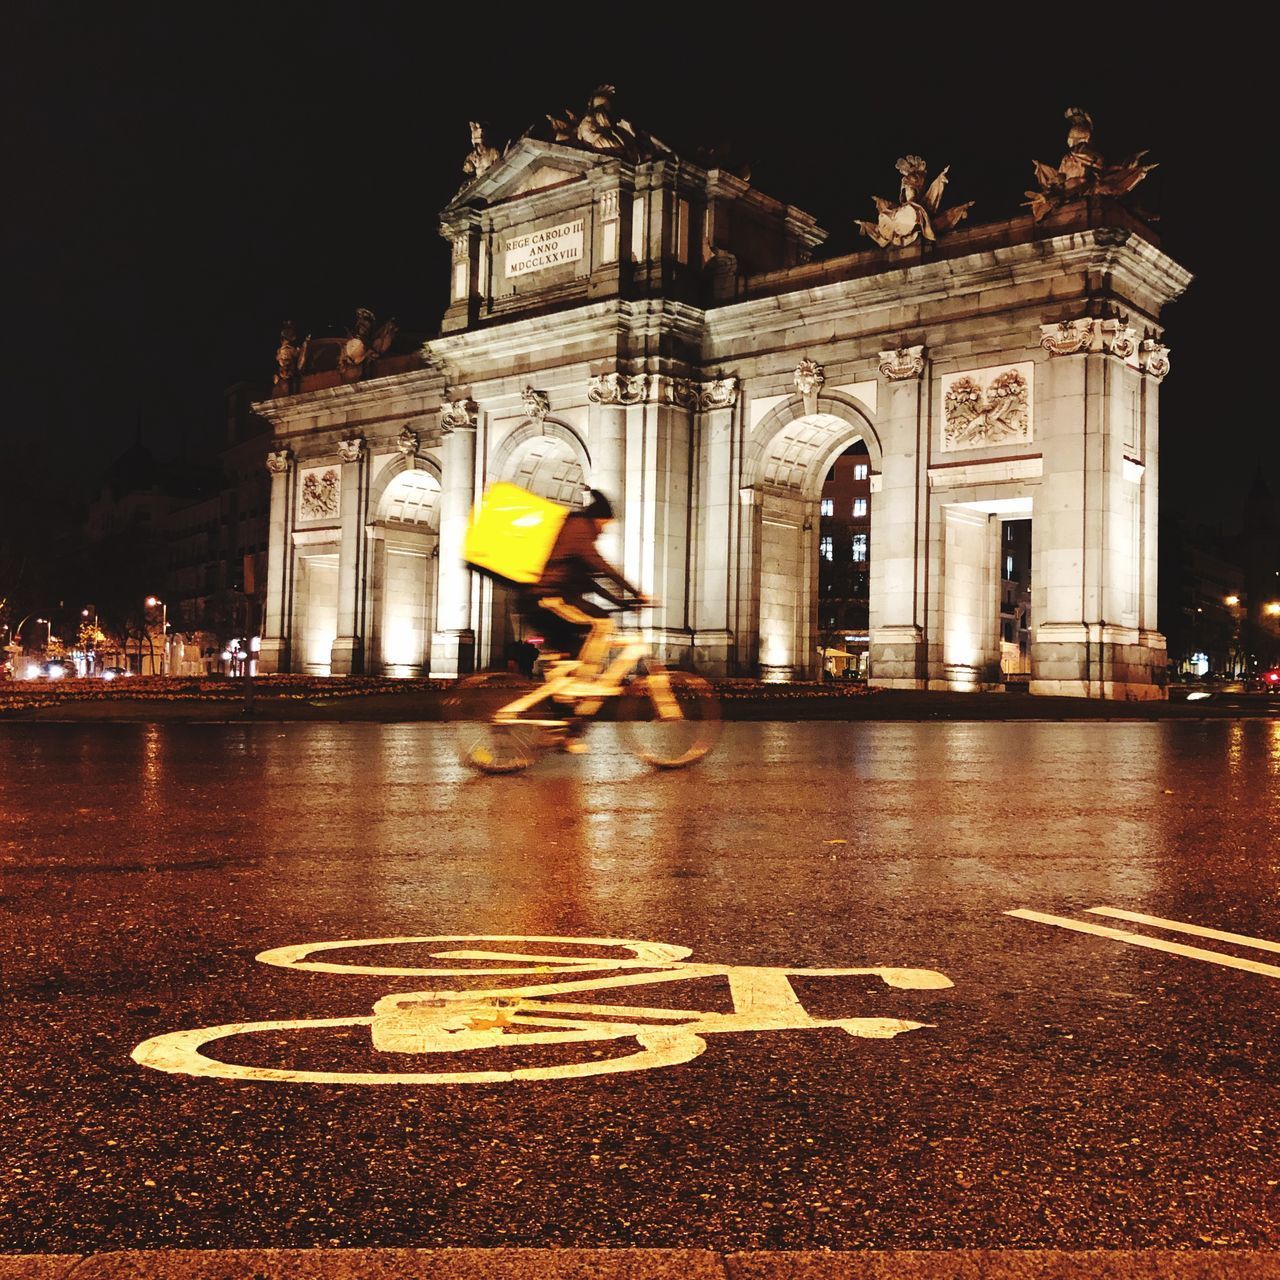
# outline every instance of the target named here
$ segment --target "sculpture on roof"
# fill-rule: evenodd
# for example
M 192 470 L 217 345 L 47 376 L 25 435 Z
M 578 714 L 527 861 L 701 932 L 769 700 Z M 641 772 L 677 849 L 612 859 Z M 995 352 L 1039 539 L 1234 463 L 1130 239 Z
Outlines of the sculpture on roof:
M 583 148 L 603 155 L 623 157 L 634 162 L 652 155 L 656 152 L 669 153 L 669 148 L 616 114 L 614 101 L 617 91 L 614 86 L 606 84 L 597 87 L 590 97 L 586 109 L 580 116 L 569 108 L 559 116 L 547 114 L 553 140 L 559 143 Z
M 297 391 L 300 377 L 304 373 L 310 341 L 310 334 L 299 345 L 296 327 L 292 320 L 286 320 L 282 326 L 276 354 L 276 369 L 273 381 L 273 388 L 277 394 L 292 394 Z
M 895 167 L 902 177 L 898 203 L 877 196 L 873 197 L 878 213 L 876 222 L 857 220 L 860 230 L 879 246 L 898 248 L 909 246 L 921 238 L 932 241 L 962 220 L 974 202 L 969 201 L 942 212 L 939 208 L 948 179 L 949 165 L 929 183 L 925 161 L 917 156 L 909 155 L 898 160 Z
M 1122 197 L 1138 185 L 1157 164 L 1141 164 L 1146 151 L 1139 152 L 1121 163 L 1108 165 L 1100 152 L 1091 143 L 1093 121 L 1088 112 L 1078 107 L 1070 107 L 1063 115 L 1070 123 L 1067 139 L 1067 151 L 1056 168 L 1035 160 L 1032 165 L 1041 190 L 1026 192 L 1028 205 L 1037 222 L 1049 212 L 1071 202 L 1095 196 Z
M 500 157 L 499 150 L 488 143 L 485 126 L 481 122 L 471 121 L 469 125 L 472 147 L 463 164 L 463 170 L 468 183 L 483 175 Z
M 355 318 L 355 324 L 343 345 L 339 356 L 338 367 L 340 376 L 344 382 L 360 381 L 390 346 L 398 331 L 398 327 L 394 319 L 386 321 L 375 329 L 376 317 L 372 311 L 358 307 Z

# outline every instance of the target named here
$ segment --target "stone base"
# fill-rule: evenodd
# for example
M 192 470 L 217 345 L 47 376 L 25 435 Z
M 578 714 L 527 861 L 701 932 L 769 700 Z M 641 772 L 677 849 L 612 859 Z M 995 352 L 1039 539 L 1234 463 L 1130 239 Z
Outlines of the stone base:
M 1032 679 L 1029 684 L 1029 693 L 1039 696 L 1076 697 L 1124 701 L 1158 701 L 1167 698 L 1167 691 L 1163 688 L 1149 683 L 1128 683 L 1109 681 L 1102 682 L 1037 680 Z
M 1099 624 L 1044 624 L 1037 629 L 1031 648 L 1031 668 L 1030 693 L 1043 696 L 1072 696 L 1102 699 L 1151 701 L 1166 698 L 1166 645 L 1162 634 Z
M 431 645 L 430 676 L 440 678 L 455 678 L 469 674 L 474 670 L 475 658 L 475 636 L 471 630 L 433 633 Z
M 659 628 L 649 628 L 644 634 L 655 658 L 659 661 L 671 667 L 692 667 L 698 670 L 703 668 L 697 664 L 693 633 L 684 629 Z
M 922 628 L 912 625 L 874 627 L 871 632 L 868 656 L 869 685 L 877 687 L 923 689 L 927 678 L 927 659 Z
M 797 679 L 797 669 L 789 665 L 783 666 L 760 664 L 760 680 L 765 683 L 788 683 Z
M 926 680 L 914 678 L 882 677 L 877 675 L 868 678 L 867 683 L 869 687 L 891 689 L 924 690 L 928 684 Z
M 331 648 L 330 672 L 334 675 L 363 674 L 363 646 L 357 637 L 341 636 L 336 638 Z
M 277 638 L 262 638 L 260 645 L 257 670 L 259 674 L 275 674 L 288 671 L 288 647 L 284 640 Z
M 705 676 L 723 677 L 729 675 L 734 658 L 734 636 L 731 631 L 699 631 L 694 634 L 691 653 L 692 669 Z

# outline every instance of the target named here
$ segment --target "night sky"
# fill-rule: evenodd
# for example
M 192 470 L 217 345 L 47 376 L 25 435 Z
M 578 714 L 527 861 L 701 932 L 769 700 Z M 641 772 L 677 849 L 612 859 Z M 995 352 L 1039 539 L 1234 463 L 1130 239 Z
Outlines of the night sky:
M 728 144 L 751 163 L 755 187 L 814 213 L 830 234 L 824 255 L 861 247 L 852 219 L 873 216 L 871 195 L 896 196 L 895 158 L 910 152 L 951 167 L 951 200 L 977 199 L 970 223 L 1016 215 L 1036 158 L 1056 164 L 1065 146 L 1064 108 L 1079 104 L 1095 117 L 1094 144 L 1114 160 L 1146 147 L 1160 166 L 1139 190 L 1140 204 L 1158 214 L 1163 247 L 1197 275 L 1187 295 L 1164 315 L 1174 367 L 1162 390 L 1162 495 L 1168 507 L 1231 527 L 1258 464 L 1274 457 L 1272 417 L 1260 393 L 1270 358 L 1271 215 L 1259 190 L 1267 181 L 1270 112 L 1255 107 L 1274 75 L 1263 67 L 1264 44 L 1208 23 L 1185 27 L 1158 6 L 779 6 L 767 21 L 739 5 L 219 5 L 44 4 L 8 5 L 4 73 L 8 193 L 1 198 L 11 333 L 6 340 L 6 431 L 41 484 L 55 476 L 86 492 L 136 432 L 162 457 L 210 455 L 219 442 L 223 387 L 244 379 L 269 383 L 280 321 L 289 316 L 314 336 L 343 333 L 358 305 L 398 319 L 402 329 L 433 332 L 447 296 L 447 251 L 435 218 L 460 185 L 470 117 L 485 119 L 499 147 L 551 111 L 581 107 L 597 82 L 616 84 L 620 113 L 691 158 L 701 144 Z M 1206 86 L 1225 69 L 1235 90 L 1227 96 Z

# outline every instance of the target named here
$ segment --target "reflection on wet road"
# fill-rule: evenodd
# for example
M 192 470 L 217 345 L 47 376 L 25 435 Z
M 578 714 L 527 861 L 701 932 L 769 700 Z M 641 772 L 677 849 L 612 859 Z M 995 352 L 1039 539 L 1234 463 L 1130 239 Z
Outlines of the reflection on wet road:
M 591 729 L 592 755 L 549 759 L 519 778 L 476 778 L 456 764 L 435 724 L 31 725 L 0 727 L 0 915 L 5 929 L 2 993 L 16 1028 L 0 1046 L 8 1124 L 0 1133 L 0 1248 L 234 1243 L 227 1220 L 248 1213 L 252 1243 L 687 1244 L 724 1247 L 1272 1245 L 1280 1239 L 1273 1123 L 1280 1064 L 1275 1033 L 1280 984 L 1265 972 L 1280 934 L 1280 723 L 1254 722 L 734 723 L 713 756 L 688 773 L 649 774 L 624 755 L 607 724 Z M 310 942 L 437 937 L 658 940 L 735 971 L 928 970 L 955 984 L 914 991 L 858 977 L 789 977 L 807 1034 L 764 1034 L 723 1021 L 742 1012 L 706 979 L 640 1001 L 650 1023 L 679 1025 L 683 1008 L 725 1033 L 706 1054 L 658 1037 L 664 1069 L 605 1073 L 613 1041 L 586 1022 L 627 1026 L 617 993 L 582 995 L 605 1011 L 462 999 L 443 1013 L 420 977 L 316 973 L 255 963 L 256 954 Z M 474 1047 L 494 1080 L 416 1090 L 205 1079 L 138 1066 L 133 1048 L 166 1032 L 241 1024 L 280 1024 L 248 1064 L 267 1070 L 284 1055 L 309 1072 L 420 1071 L 424 1052 Z M 529 1044 L 520 1062 L 501 1062 L 503 1018 L 531 1029 L 544 1017 L 575 1020 L 577 1075 L 554 1070 L 555 1044 Z M 376 1006 L 394 1016 L 377 1052 L 368 1025 L 344 1026 L 323 1043 L 291 1024 L 372 1017 Z M 839 1028 L 859 1018 L 917 1028 L 891 1039 L 857 1038 Z M 405 943 L 401 968 L 428 962 Z M 1204 949 L 1251 963 L 1205 962 Z

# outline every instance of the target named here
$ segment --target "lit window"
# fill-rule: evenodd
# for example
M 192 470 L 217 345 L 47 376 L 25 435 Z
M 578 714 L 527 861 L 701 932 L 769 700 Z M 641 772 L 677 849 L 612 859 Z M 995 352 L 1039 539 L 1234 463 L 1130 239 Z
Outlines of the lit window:
M 867 463 L 857 463 L 854 467 L 854 472 L 853 476 L 854 480 L 862 481 L 868 479 L 869 471 L 869 467 Z
M 1010 580 L 1014 578 L 1013 555 L 1006 555 L 1005 560 L 1005 578 Z
M 857 498 L 853 500 L 852 513 L 852 518 L 865 518 L 867 514 L 867 500 L 864 498 Z
M 864 562 L 867 560 L 868 548 L 868 535 L 864 534 L 854 534 L 852 541 L 852 560 L 855 562 Z
M 820 554 L 822 558 L 828 561 L 832 561 L 834 552 L 832 535 L 825 535 L 820 538 Z
M 820 502 L 820 515 L 829 517 L 834 515 L 834 508 L 833 499 L 827 498 L 823 498 Z

